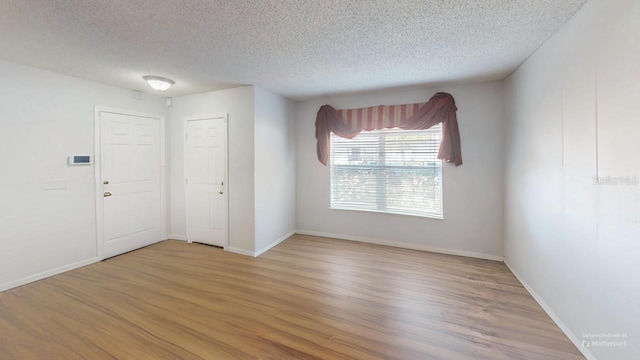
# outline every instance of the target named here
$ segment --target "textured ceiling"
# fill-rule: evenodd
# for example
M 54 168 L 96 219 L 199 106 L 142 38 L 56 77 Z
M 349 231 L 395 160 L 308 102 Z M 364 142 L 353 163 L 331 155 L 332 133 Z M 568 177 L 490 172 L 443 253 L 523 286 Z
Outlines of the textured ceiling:
M 178 96 L 253 83 L 294 99 L 337 93 L 368 91 L 381 88 L 410 87 L 428 83 L 459 82 L 501 79 L 511 72 L 574 14 L 586 0 L 380 0 L 376 1 L 356 0 L 264 0 L 250 1 L 228 0 L 46 0 L 0 0 L 0 58 L 122 87 L 152 92 L 142 80 L 143 75 L 159 75 L 174 79 L 177 84 L 163 95 Z

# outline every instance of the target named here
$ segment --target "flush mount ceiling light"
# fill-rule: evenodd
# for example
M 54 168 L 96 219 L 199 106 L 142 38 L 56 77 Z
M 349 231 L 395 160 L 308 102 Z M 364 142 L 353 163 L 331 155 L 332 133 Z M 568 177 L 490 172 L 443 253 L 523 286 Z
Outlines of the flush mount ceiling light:
M 160 91 L 164 91 L 171 87 L 175 83 L 173 80 L 166 78 L 158 76 L 154 76 L 146 75 L 148 76 L 143 76 L 143 79 L 146 80 L 150 87 L 151 87 L 156 90 Z

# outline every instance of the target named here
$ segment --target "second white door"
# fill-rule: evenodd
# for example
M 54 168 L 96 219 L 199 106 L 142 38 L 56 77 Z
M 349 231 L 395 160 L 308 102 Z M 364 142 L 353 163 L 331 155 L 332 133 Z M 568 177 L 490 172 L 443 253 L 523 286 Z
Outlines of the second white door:
M 226 117 L 191 120 L 186 121 L 185 175 L 187 206 L 187 237 L 190 242 L 197 242 L 224 247 L 226 243 L 227 209 L 226 173 L 227 153 L 227 128 Z

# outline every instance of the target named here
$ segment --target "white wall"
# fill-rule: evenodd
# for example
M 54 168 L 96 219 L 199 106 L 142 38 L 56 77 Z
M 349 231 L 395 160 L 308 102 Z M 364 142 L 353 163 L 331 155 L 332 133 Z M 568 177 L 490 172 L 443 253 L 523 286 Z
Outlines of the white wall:
M 611 1 L 590 0 L 573 19 L 522 65 L 505 83 L 507 131 L 505 218 L 505 258 L 509 265 L 529 287 L 582 350 L 588 350 L 600 359 L 634 359 L 640 354 L 640 212 L 640 188 L 637 184 L 595 185 L 593 176 L 640 177 L 640 66 L 637 58 L 640 53 L 640 2 L 628 0 Z M 582 348 L 582 340 L 592 340 L 589 334 L 627 334 L 626 345 L 615 348 L 592 344 L 588 349 Z
M 341 237 L 355 239 L 372 239 L 380 243 L 424 249 L 431 249 L 475 256 L 501 259 L 503 238 L 503 158 L 502 81 L 477 84 L 439 87 L 408 91 L 383 92 L 366 95 L 343 96 L 308 100 L 297 104 L 296 142 L 297 164 L 297 228 L 307 233 L 333 234 Z M 329 209 L 330 194 L 329 167 L 325 167 L 317 160 L 316 151 L 315 126 L 316 114 L 321 105 L 328 104 L 336 108 L 357 108 L 370 106 L 425 102 L 438 91 L 450 92 L 456 100 L 462 143 L 463 165 L 457 168 L 451 164 L 443 164 L 443 184 L 444 220 L 409 216 Z
M 171 110 L 171 143 L 170 148 L 171 170 L 170 192 L 171 196 L 170 207 L 170 237 L 186 237 L 185 189 L 184 178 L 184 118 L 207 115 L 228 114 L 228 148 L 229 182 L 228 186 L 229 206 L 229 247 L 252 253 L 255 251 L 254 234 L 255 225 L 254 212 L 254 86 L 236 88 L 174 98 Z
M 295 161 L 295 102 L 257 86 L 255 90 L 255 240 L 255 249 L 258 254 L 273 244 L 292 234 L 296 227 L 296 184 Z
M 94 109 L 96 105 L 168 116 L 164 98 L 145 94 L 142 100 L 133 99 L 131 91 L 16 64 L 0 60 L 0 97 L 2 105 L 0 112 L 0 214 L 0 291 L 57 271 L 94 260 L 97 255 L 95 207 L 94 166 L 67 166 L 67 156 L 76 153 L 94 154 Z M 64 190 L 45 190 L 48 181 L 57 179 L 67 184 Z

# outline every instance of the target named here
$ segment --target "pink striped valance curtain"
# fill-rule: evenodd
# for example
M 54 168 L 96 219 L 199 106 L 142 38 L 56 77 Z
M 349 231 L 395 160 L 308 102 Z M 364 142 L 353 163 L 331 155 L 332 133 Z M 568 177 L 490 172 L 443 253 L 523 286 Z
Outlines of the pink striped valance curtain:
M 337 110 L 328 105 L 322 106 L 317 113 L 316 126 L 317 152 L 318 160 L 326 166 L 328 160 L 330 148 L 330 133 L 332 132 L 339 136 L 350 139 L 355 137 L 363 130 L 376 130 L 395 127 L 407 130 L 426 129 L 443 122 L 443 135 L 439 150 L 438 157 L 446 162 L 451 162 L 458 166 L 462 164 L 461 145 L 456 113 L 457 109 L 452 95 L 440 92 L 435 94 L 428 102 L 412 104 L 370 107 L 357 109 Z

